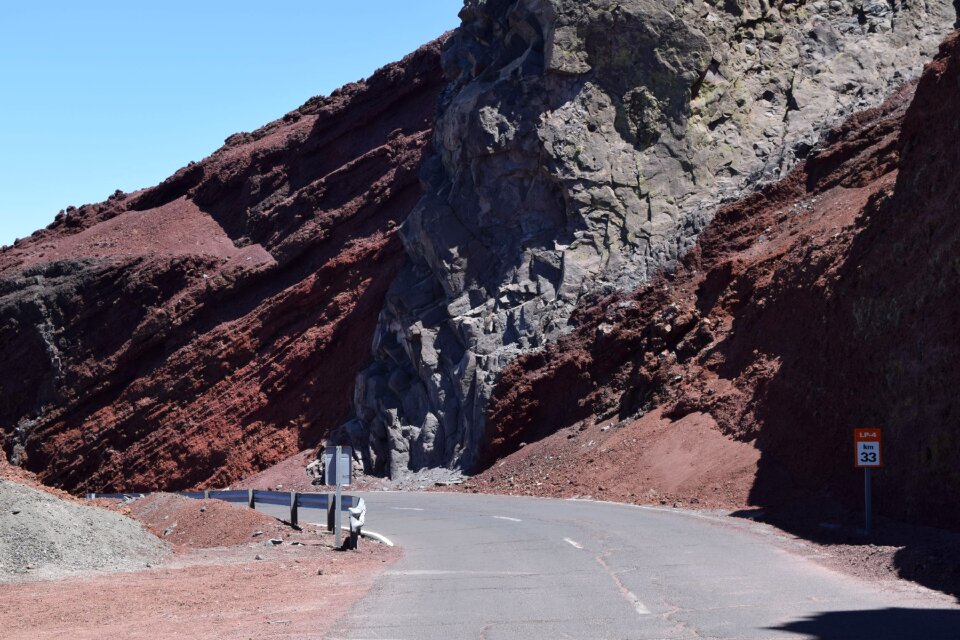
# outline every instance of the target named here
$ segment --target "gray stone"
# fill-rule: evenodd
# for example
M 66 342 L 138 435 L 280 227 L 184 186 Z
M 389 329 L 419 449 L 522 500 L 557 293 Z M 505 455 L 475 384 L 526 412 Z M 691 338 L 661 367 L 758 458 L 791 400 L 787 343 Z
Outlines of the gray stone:
M 851 113 L 879 103 L 897 85 L 919 73 L 955 20 L 949 0 L 774 5 L 764 0 L 689 1 L 620 0 L 466 0 L 461 27 L 448 44 L 442 61 L 451 83 L 441 101 L 434 139 L 435 154 L 422 169 L 427 192 L 406 220 L 401 233 L 410 260 L 391 287 L 374 339 L 374 362 L 358 379 L 354 400 L 356 417 L 333 436 L 357 448 L 368 472 L 392 474 L 438 466 L 473 468 L 484 436 L 485 411 L 501 370 L 518 356 L 567 332 L 570 314 L 586 295 L 632 289 L 659 271 L 672 268 L 712 218 L 718 205 L 782 177 L 815 148 L 822 133 Z

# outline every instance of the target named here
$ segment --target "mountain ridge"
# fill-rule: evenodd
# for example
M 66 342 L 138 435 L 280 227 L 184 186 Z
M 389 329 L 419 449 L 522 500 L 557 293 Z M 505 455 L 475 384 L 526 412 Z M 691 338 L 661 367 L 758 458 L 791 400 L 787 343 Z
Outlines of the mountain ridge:
M 390 277 L 404 260 L 396 229 L 420 194 L 417 172 L 428 141 L 436 97 L 444 84 L 438 58 L 443 38 L 362 81 L 315 100 L 252 133 L 236 134 L 206 160 L 188 165 L 157 187 L 132 194 L 117 193 L 104 203 L 67 210 L 47 229 L 0 252 L 0 352 L 9 366 L 0 377 L 0 426 L 5 454 L 49 483 L 72 490 L 176 489 L 201 485 L 226 485 L 318 442 L 331 425 L 347 416 L 352 376 L 369 358 L 369 336 Z

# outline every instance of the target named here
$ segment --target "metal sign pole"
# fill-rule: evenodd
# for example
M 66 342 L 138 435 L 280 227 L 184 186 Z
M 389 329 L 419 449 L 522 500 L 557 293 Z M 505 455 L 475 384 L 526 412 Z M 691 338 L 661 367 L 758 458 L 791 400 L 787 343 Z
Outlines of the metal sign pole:
M 870 535 L 873 523 L 872 485 L 872 472 L 874 468 L 881 468 L 883 464 L 882 435 L 882 428 L 859 428 L 854 430 L 855 460 L 855 467 L 864 469 L 864 502 L 865 534 Z
M 334 521 L 335 537 L 335 548 L 339 549 L 342 545 L 341 518 L 341 474 L 339 469 L 342 447 L 336 446 L 335 464 L 336 488 L 334 509 L 335 511 Z

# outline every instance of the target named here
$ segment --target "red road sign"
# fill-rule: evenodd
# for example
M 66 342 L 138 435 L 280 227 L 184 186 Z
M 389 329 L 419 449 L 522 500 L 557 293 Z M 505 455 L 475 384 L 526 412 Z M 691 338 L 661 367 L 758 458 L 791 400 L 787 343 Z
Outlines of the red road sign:
M 854 429 L 855 455 L 855 466 L 858 468 L 877 468 L 882 467 L 882 430 L 878 428 L 867 429 L 865 428 Z

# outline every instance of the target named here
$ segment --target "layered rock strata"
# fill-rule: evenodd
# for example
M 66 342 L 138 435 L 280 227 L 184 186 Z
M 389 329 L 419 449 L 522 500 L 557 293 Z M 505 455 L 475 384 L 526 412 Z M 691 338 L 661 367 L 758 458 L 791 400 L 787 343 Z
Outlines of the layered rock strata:
M 370 361 L 369 342 L 389 283 L 405 259 L 396 229 L 422 194 L 417 172 L 429 141 L 438 94 L 446 84 L 440 66 L 440 42 L 434 42 L 411 56 L 325 98 L 317 98 L 256 132 L 234 135 L 213 156 L 185 168 L 156 188 L 133 194 L 118 193 L 102 204 L 66 209 L 49 228 L 0 252 L 0 433 L 6 457 L 38 473 L 45 483 L 81 490 L 179 489 L 195 485 L 223 486 L 316 444 L 329 430 L 349 417 L 349 399 L 354 377 Z
M 949 38 L 916 87 L 908 85 L 878 108 L 856 114 L 829 134 L 819 148 L 785 180 L 722 209 L 677 270 L 627 295 L 614 295 L 578 311 L 576 329 L 540 352 L 521 357 L 505 370 L 491 405 L 485 461 L 499 460 L 527 443 L 539 442 L 551 461 L 534 487 L 517 473 L 517 485 L 551 495 L 586 493 L 616 499 L 645 494 L 651 488 L 642 468 L 604 479 L 603 487 L 566 485 L 564 474 L 598 458 L 610 465 L 602 450 L 576 438 L 589 423 L 607 420 L 611 432 L 651 429 L 644 417 L 664 416 L 676 424 L 691 416 L 707 417 L 726 438 L 754 443 L 760 454 L 749 502 L 779 508 L 797 497 L 814 497 L 818 519 L 824 506 L 841 501 L 847 513 L 862 509 L 863 477 L 854 468 L 853 428 L 868 425 L 884 428 L 884 467 L 874 478 L 878 511 L 904 520 L 960 528 L 960 512 L 950 508 L 960 484 L 960 344 L 955 337 L 960 304 L 960 112 L 960 32 Z M 480 476 L 501 489 L 518 465 L 497 465 Z M 557 442 L 576 441 L 575 456 L 559 459 Z
M 357 446 L 369 471 L 390 473 L 439 465 L 474 467 L 485 430 L 485 413 L 500 371 L 520 354 L 540 347 L 567 331 L 571 312 L 586 296 L 634 287 L 662 269 L 672 269 L 711 218 L 718 204 L 781 177 L 816 147 L 822 131 L 854 111 L 878 104 L 894 87 L 920 72 L 956 17 L 948 1 L 769 2 L 756 0 L 662 2 L 650 0 L 467 0 L 461 27 L 445 49 L 442 62 L 451 84 L 443 96 L 434 136 L 435 155 L 424 165 L 425 192 L 401 232 L 409 261 L 390 289 L 374 337 L 375 363 L 358 378 L 354 398 L 355 416 L 336 436 Z

